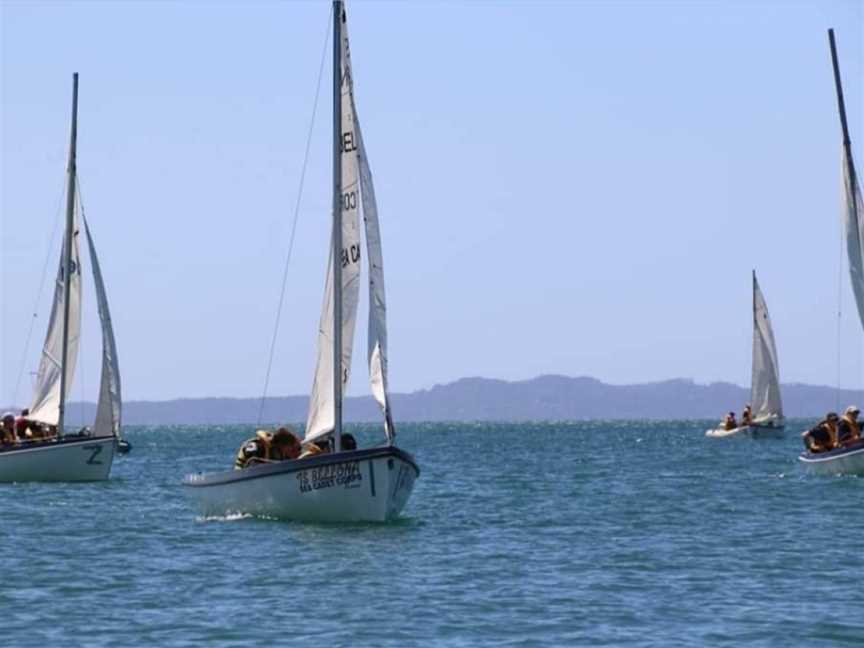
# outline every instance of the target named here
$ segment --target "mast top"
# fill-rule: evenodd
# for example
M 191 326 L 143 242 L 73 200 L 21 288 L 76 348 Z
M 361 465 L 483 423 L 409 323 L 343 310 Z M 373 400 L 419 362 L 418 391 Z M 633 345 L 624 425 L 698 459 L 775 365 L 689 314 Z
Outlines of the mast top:
M 837 98 L 843 136 L 843 144 L 848 147 L 850 144 L 850 140 L 844 99 L 835 39 L 833 28 L 829 28 L 828 31 L 829 40 Z

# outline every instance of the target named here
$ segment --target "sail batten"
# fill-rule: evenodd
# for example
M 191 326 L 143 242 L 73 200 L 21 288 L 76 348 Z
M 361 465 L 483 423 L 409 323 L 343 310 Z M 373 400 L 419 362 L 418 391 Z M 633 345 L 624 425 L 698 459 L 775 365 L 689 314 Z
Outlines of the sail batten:
M 751 391 L 751 402 L 753 417 L 756 422 L 783 418 L 780 389 L 778 360 L 773 331 L 766 303 L 754 272 L 753 279 L 753 349 Z

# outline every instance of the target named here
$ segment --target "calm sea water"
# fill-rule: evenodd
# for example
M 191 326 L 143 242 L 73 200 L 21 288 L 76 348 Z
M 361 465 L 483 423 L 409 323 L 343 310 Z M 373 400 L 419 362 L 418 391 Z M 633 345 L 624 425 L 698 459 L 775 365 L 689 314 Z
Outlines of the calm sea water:
M 13 646 L 246 645 L 471 646 L 483 645 L 806 646 L 864 643 L 864 564 L 861 516 L 862 479 L 804 477 L 795 461 L 800 445 L 794 423 L 786 440 L 709 440 L 702 436 L 708 422 L 565 424 L 434 424 L 401 426 L 400 442 L 415 453 L 423 470 L 403 520 L 389 525 L 312 525 L 253 519 L 201 520 L 191 508 L 179 483 L 184 473 L 228 467 L 238 445 L 252 428 L 129 428 L 134 453 L 115 462 L 111 482 L 85 485 L 0 485 L 0 644 Z M 360 439 L 373 437 L 370 426 L 361 430 Z

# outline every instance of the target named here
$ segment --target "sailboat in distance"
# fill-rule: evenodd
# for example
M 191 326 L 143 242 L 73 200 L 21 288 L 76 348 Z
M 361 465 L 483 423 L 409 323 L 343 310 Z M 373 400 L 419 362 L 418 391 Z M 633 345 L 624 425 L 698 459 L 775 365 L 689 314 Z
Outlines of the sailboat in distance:
M 860 321 L 864 328 L 864 202 L 853 159 L 844 99 L 833 29 L 829 29 L 828 33 L 842 134 L 843 200 L 843 220 L 852 289 L 854 294 Z M 864 475 L 864 442 L 855 442 L 827 452 L 815 453 L 808 451 L 802 452 L 798 459 L 811 473 L 822 474 L 855 474 Z
M 784 429 L 784 421 L 780 388 L 778 360 L 773 331 L 766 303 L 754 271 L 752 275 L 753 289 L 753 343 L 750 415 L 750 421 L 742 421 L 740 425 L 727 429 L 723 426 L 706 431 L 707 437 L 720 438 L 745 434 L 774 436 L 782 433 Z
M 317 362 L 303 444 L 306 448 L 327 446 L 331 451 L 303 458 L 266 462 L 225 472 L 189 475 L 184 481 L 188 493 L 205 517 L 242 513 L 284 519 L 314 521 L 386 521 L 399 516 L 409 498 L 420 471 L 414 457 L 395 445 L 395 431 L 388 392 L 386 314 L 382 249 L 373 181 L 355 105 L 346 12 L 342 1 L 333 1 L 333 220 L 324 301 L 319 328 Z M 369 267 L 368 361 L 372 394 L 382 409 L 384 445 L 359 450 L 343 441 L 342 399 L 349 378 L 360 288 L 361 251 L 359 213 L 362 207 Z
M 73 107 L 67 175 L 65 229 L 53 303 L 37 376 L 32 404 L 28 412 L 16 421 L 14 439 L 7 434 L 0 444 L 0 482 L 55 481 L 97 481 L 108 479 L 115 451 L 126 452 L 130 447 L 120 436 L 121 410 L 121 388 L 117 351 L 104 283 L 91 233 L 77 198 L 77 119 L 78 73 L 73 75 Z M 102 370 L 96 419 L 92 429 L 85 428 L 75 433 L 66 433 L 66 405 L 76 367 L 81 326 L 82 272 L 79 244 L 82 221 L 89 251 L 102 335 Z

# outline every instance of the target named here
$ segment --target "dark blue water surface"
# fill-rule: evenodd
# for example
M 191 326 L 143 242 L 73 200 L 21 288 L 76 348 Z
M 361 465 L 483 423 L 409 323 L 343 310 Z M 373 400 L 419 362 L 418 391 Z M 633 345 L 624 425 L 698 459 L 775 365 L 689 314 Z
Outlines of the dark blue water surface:
M 861 517 L 863 479 L 807 477 L 797 464 L 799 425 L 791 425 L 786 440 L 705 439 L 706 422 L 581 422 L 569 424 L 430 424 L 401 426 L 400 442 L 415 453 L 423 471 L 402 520 L 390 525 L 314 525 L 245 518 L 201 520 L 186 500 L 179 480 L 188 472 L 227 468 L 239 443 L 252 434 L 252 428 L 129 428 L 134 453 L 116 461 L 110 482 L 84 485 L 30 484 L 0 486 L 0 644 L 12 646 L 251 645 L 464 646 L 490 645 L 791 646 L 864 644 L 864 558 Z M 359 428 L 361 440 L 373 438 L 373 427 Z

